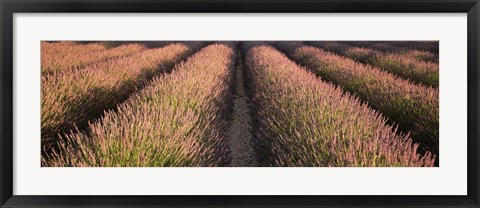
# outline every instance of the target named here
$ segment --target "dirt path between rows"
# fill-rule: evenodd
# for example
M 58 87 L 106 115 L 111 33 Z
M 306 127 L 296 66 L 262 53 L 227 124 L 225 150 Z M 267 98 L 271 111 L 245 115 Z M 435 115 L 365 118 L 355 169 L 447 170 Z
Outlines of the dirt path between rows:
M 258 166 L 258 162 L 253 149 L 252 140 L 252 135 L 251 131 L 252 127 L 252 120 L 245 89 L 244 76 L 243 61 L 241 57 L 241 53 L 239 52 L 236 70 L 235 73 L 235 91 L 233 103 L 234 103 L 233 118 L 229 131 L 229 140 L 232 157 L 232 160 L 230 166 L 235 167 L 249 167 Z

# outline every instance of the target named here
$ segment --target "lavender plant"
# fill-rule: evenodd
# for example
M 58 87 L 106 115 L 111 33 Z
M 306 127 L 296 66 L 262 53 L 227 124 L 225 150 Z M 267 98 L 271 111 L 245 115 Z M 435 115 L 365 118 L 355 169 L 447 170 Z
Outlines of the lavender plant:
M 248 43 L 244 46 L 245 60 L 248 71 L 248 77 L 251 84 L 252 97 L 255 107 L 255 116 L 257 125 L 256 136 L 256 145 L 260 154 L 266 157 L 264 163 L 268 166 L 332 166 L 337 167 L 352 166 L 356 167 L 393 166 L 434 166 L 435 156 L 428 152 L 422 155 L 417 152 L 418 144 L 414 144 L 408 135 L 398 134 L 395 128 L 386 124 L 386 118 L 349 93 L 344 93 L 341 88 L 325 82 L 304 68 L 300 67 L 269 45 L 260 43 Z
M 175 67 L 171 73 L 156 77 L 148 86 L 127 100 L 114 111 L 109 111 L 99 120 L 90 124 L 87 132 L 74 132 L 65 136 L 63 140 L 59 140 L 59 150 L 42 158 L 42 165 L 47 166 L 56 166 L 63 167 L 67 166 L 108 167 L 149 167 L 172 166 L 217 166 L 224 165 L 229 160 L 226 144 L 224 129 L 228 123 L 225 115 L 228 110 L 228 103 L 236 58 L 235 47 L 234 43 L 217 43 L 206 47 Z
M 129 44 L 123 45 L 110 49 L 103 49 L 97 50 L 97 44 L 94 43 L 85 45 L 84 47 L 76 46 L 73 47 L 68 45 L 62 44 L 42 43 L 42 47 L 47 47 L 42 50 L 41 59 L 42 73 L 47 74 L 65 70 L 73 70 L 85 67 L 90 64 L 114 58 L 118 58 L 128 56 L 139 52 L 145 49 L 144 45 L 138 44 Z M 66 47 L 61 49 L 57 49 L 54 47 Z
M 155 76 L 169 71 L 176 63 L 192 54 L 204 45 L 204 43 L 188 42 L 190 43 L 176 43 L 157 49 L 146 50 L 138 53 L 132 56 L 116 59 L 103 64 L 96 64 L 81 70 L 55 73 L 49 76 L 42 76 L 41 86 L 42 94 L 41 122 L 42 144 L 42 149 L 49 149 L 53 142 L 58 139 L 58 135 L 68 131 L 76 127 L 82 128 L 91 119 L 100 117 L 104 110 L 109 109 L 113 109 L 119 103 L 125 100 L 134 92 L 146 84 L 149 80 Z
M 306 42 L 309 44 L 337 54 L 343 56 L 353 59 L 362 63 L 369 64 L 381 68 L 381 69 L 410 80 L 416 83 L 427 85 L 427 86 L 438 87 L 439 83 L 439 67 L 438 63 L 422 61 L 417 60 L 414 56 L 397 53 L 386 53 L 372 49 L 355 47 L 336 42 L 330 42 L 318 41 L 316 42 Z
M 294 60 L 298 63 L 309 68 L 318 76 L 325 80 L 329 81 L 340 86 L 347 91 L 353 93 L 373 107 L 381 112 L 398 125 L 400 130 L 406 132 L 410 132 L 414 141 L 422 144 L 421 148 L 438 155 L 439 135 L 439 93 L 438 88 L 432 88 L 414 84 L 408 81 L 395 76 L 378 68 L 358 63 L 350 59 L 327 52 L 321 49 L 305 45 L 299 42 L 277 42 L 276 46 L 286 53 Z

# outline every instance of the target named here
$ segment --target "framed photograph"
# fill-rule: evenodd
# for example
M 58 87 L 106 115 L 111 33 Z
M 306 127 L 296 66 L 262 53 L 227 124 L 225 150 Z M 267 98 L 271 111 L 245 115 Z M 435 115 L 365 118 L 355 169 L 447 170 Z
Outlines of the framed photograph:
M 381 206 L 386 207 L 480 207 L 479 196 L 479 18 L 480 6 L 477 0 L 454 1 L 450 0 L 387 1 L 356 0 L 326 1 L 260 0 L 256 1 L 184 0 L 177 1 L 159 0 L 136 1 L 128 0 L 60 1 L 53 0 L 18 1 L 1 0 L 1 57 L 0 207 L 341 207 Z

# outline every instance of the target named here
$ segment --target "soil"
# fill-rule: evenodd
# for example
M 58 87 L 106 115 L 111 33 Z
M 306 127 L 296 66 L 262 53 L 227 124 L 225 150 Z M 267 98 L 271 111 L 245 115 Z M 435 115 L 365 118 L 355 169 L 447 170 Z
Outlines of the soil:
M 251 167 L 258 166 L 258 163 L 252 143 L 252 120 L 248 103 L 248 98 L 246 95 L 244 79 L 244 70 L 242 64 L 242 59 L 239 52 L 239 61 L 238 59 L 235 75 L 235 91 L 233 103 L 234 103 L 233 116 L 232 114 L 233 119 L 229 131 L 229 141 L 232 157 L 230 166 L 235 167 Z

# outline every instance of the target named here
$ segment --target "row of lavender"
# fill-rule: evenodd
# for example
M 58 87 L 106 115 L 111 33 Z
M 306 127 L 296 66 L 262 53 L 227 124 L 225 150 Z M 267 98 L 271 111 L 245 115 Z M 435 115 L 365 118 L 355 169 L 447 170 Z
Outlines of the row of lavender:
M 41 80 L 42 88 L 42 96 L 41 100 L 42 104 L 41 114 L 42 144 L 43 149 L 49 149 L 58 139 L 59 134 L 67 133 L 74 128 L 82 128 L 87 125 L 90 120 L 100 117 L 105 110 L 112 109 L 119 103 L 124 101 L 134 92 L 139 90 L 154 77 L 170 70 L 174 64 L 184 59 L 206 44 L 202 42 L 187 42 L 170 44 L 164 47 L 140 51 L 130 56 L 124 56 L 119 58 L 102 61 L 77 70 L 68 70 L 68 68 L 61 70 L 56 73 L 43 75 Z M 98 53 L 90 52 L 90 56 L 96 57 Z
M 226 114 L 236 58 L 235 47 L 234 43 L 221 43 L 208 46 L 183 62 L 176 65 L 172 72 L 154 78 L 146 88 L 132 96 L 113 111 L 109 111 L 99 120 L 90 124 L 87 133 L 79 132 L 74 132 L 65 136 L 60 143 L 59 150 L 54 150 L 52 154 L 42 158 L 42 164 L 46 166 L 126 166 L 130 167 L 141 166 L 224 166 L 228 161 L 228 148 L 225 143 L 225 133 L 223 129 L 227 128 Z
M 401 77 L 417 83 L 438 88 L 439 82 L 439 71 L 438 54 L 434 54 L 430 52 L 415 50 L 403 49 L 390 44 L 379 44 L 360 42 L 341 42 L 319 41 L 306 42 L 306 44 L 316 46 L 339 55 L 347 57 L 356 61 L 378 67 Z M 426 61 L 421 59 L 435 59 L 438 61 Z M 361 46 L 360 47 L 352 46 L 353 45 Z
M 87 66 L 87 65 L 106 60 L 116 58 L 117 58 L 131 55 L 146 49 L 143 45 L 137 44 L 127 44 L 111 49 L 107 48 L 104 44 L 97 43 L 87 44 L 77 44 L 69 42 L 52 43 L 48 42 L 42 42 L 42 57 L 41 61 L 42 67 L 42 74 L 48 74 L 68 70 L 76 70 Z
M 102 62 L 106 60 L 129 56 L 149 48 L 156 48 L 164 46 L 170 43 L 169 41 L 127 41 L 105 42 L 67 42 L 42 42 L 41 47 L 42 59 L 41 57 L 42 74 L 49 74 L 61 71 L 70 71 L 77 70 L 96 63 Z
M 422 144 L 421 148 L 432 152 L 437 155 L 439 151 L 439 93 L 438 89 L 416 84 L 396 76 L 379 68 L 373 66 L 361 64 L 351 59 L 336 55 L 318 48 L 306 45 L 300 42 L 276 42 L 276 46 L 298 63 L 310 69 L 318 76 L 324 79 L 340 86 L 345 90 L 354 94 L 387 117 L 404 132 L 410 132 L 414 140 Z
M 426 41 L 414 42 L 414 43 L 407 41 L 340 41 L 340 43 L 360 47 L 368 48 L 388 53 L 394 53 L 403 55 L 415 58 L 422 61 L 435 62 L 439 62 L 439 41 Z
M 251 43 L 244 46 L 246 61 L 254 105 L 255 121 L 258 127 L 255 140 L 257 151 L 265 157 L 264 165 L 269 166 L 411 166 L 434 166 L 435 156 L 428 152 L 422 155 L 417 152 L 418 144 L 414 144 L 408 135 L 399 134 L 393 127 L 386 124 L 386 118 L 350 94 L 344 92 L 339 88 L 320 79 L 306 69 L 300 67 L 280 52 L 265 43 Z M 287 49 L 292 47 L 290 42 L 277 43 Z M 339 79 L 349 78 L 340 75 Z M 344 61 L 336 59 L 331 61 Z

